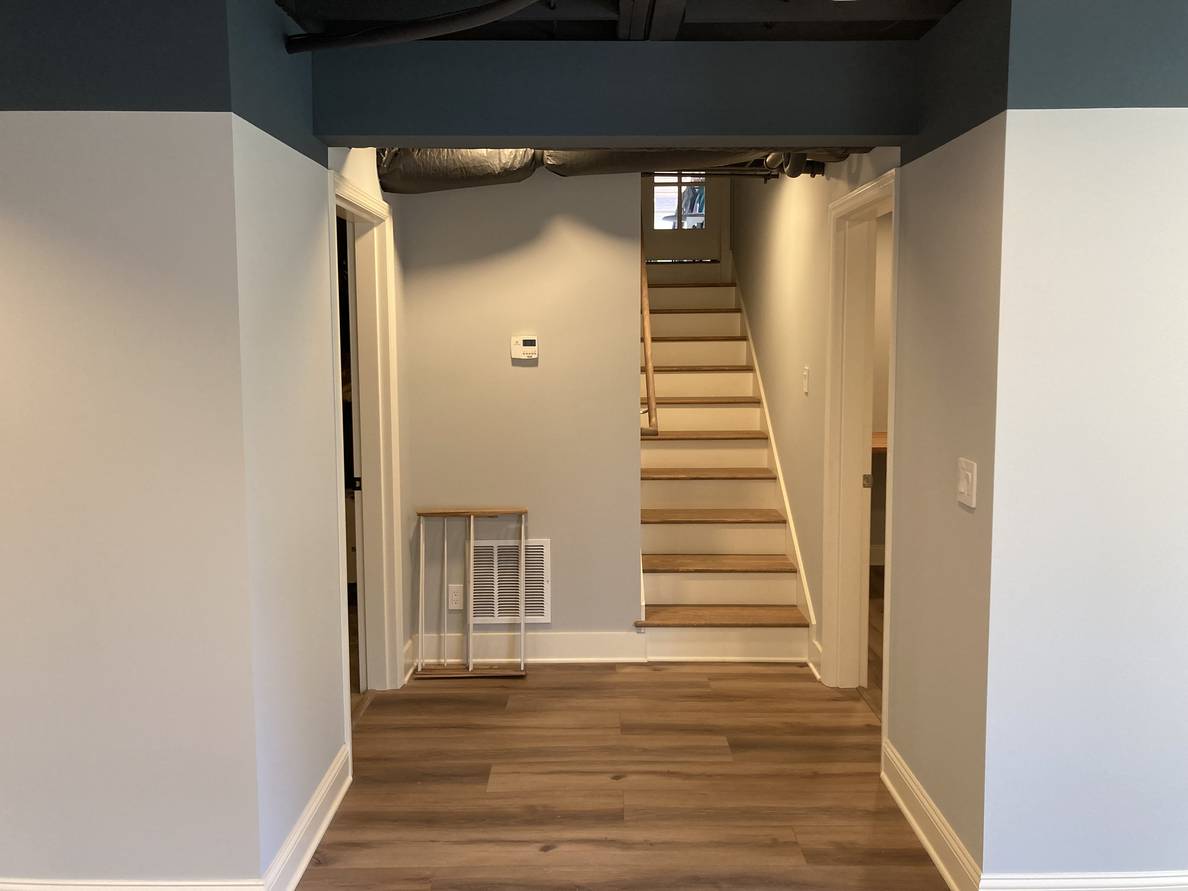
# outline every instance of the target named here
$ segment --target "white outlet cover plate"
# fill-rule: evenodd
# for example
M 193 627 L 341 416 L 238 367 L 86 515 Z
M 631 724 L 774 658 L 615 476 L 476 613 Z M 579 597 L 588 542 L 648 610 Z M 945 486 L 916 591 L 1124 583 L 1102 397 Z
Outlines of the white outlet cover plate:
M 967 458 L 958 458 L 957 492 L 957 502 L 972 509 L 976 508 L 977 478 L 977 463 Z
M 460 611 L 464 608 L 464 586 L 460 584 L 450 584 L 447 590 L 448 609 Z

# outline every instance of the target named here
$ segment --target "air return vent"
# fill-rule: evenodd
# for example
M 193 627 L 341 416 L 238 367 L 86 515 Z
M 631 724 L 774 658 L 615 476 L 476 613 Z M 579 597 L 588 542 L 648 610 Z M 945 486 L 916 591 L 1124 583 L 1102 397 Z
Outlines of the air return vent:
M 519 622 L 519 575 L 519 540 L 477 540 L 474 545 L 474 614 L 476 624 L 493 624 Z M 526 623 L 547 623 L 551 621 L 551 588 L 550 539 L 528 539 L 525 562 L 526 580 L 525 587 Z

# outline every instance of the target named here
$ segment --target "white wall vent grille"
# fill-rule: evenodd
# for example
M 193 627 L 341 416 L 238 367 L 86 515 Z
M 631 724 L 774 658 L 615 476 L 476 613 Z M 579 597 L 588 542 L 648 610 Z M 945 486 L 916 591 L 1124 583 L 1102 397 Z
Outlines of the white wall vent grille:
M 519 574 L 519 540 L 476 540 L 474 544 L 474 615 L 476 624 L 494 624 L 519 622 Z M 525 592 L 527 623 L 551 623 L 551 568 L 549 539 L 528 539 L 525 562 L 526 577 Z

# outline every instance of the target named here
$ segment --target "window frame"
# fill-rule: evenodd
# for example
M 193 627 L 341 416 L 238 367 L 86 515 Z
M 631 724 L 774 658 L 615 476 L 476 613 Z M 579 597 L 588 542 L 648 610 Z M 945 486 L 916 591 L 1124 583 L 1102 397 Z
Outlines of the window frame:
M 652 231 L 703 231 L 706 227 L 710 202 L 708 184 L 708 176 L 706 171 L 677 170 L 679 171 L 656 171 L 651 174 L 652 182 Z M 675 225 L 671 227 L 656 227 L 655 222 L 656 218 L 655 201 L 657 187 L 676 187 Z M 685 189 L 695 185 L 701 186 L 704 205 L 701 213 L 702 225 L 698 227 L 683 225 L 686 219 L 683 196 Z M 672 181 L 660 182 L 657 177 L 671 178 Z

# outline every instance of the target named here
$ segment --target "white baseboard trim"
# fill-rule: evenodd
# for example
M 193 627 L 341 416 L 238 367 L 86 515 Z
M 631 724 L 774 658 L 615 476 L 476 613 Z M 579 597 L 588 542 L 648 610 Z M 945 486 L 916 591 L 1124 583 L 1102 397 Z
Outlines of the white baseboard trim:
M 1012 874 L 990 874 L 983 876 L 979 891 L 1188 891 L 1188 871 L 1153 871 L 1147 872 Z
M 74 891 L 219 891 L 219 889 L 235 889 L 241 891 L 263 889 L 261 880 L 230 880 L 206 882 L 198 881 L 173 882 L 163 881 L 48 880 L 18 880 L 0 879 L 0 891 Z
M 902 757 L 888 739 L 883 741 L 883 781 L 952 891 L 979 891 L 981 871 L 979 866 Z
M 414 633 L 405 643 L 403 649 L 403 663 L 405 670 L 401 683 L 401 687 L 408 683 L 412 675 L 416 669 L 415 660 L 415 646 L 416 636 Z
M 293 891 L 299 881 L 340 804 L 351 782 L 351 766 L 349 745 L 344 744 L 336 755 L 295 825 L 264 874 L 262 886 L 266 891 Z
M 293 891 L 351 783 L 349 749 L 344 745 L 338 752 L 295 825 L 262 878 L 213 880 L 209 881 L 87 880 L 0 879 L 0 891 L 221 891 Z
M 632 631 L 614 632 L 544 632 L 529 629 L 527 636 L 527 662 L 534 663 L 626 662 L 644 662 L 646 655 L 644 636 Z M 519 634 L 512 632 L 475 632 L 474 639 L 476 661 L 487 663 L 517 663 L 519 656 Z M 462 661 L 464 654 L 462 633 L 450 633 L 445 636 L 445 654 L 448 661 Z M 428 664 L 441 660 L 440 635 L 427 633 L 424 638 L 424 657 Z M 410 663 L 415 664 L 416 644 L 413 640 Z

